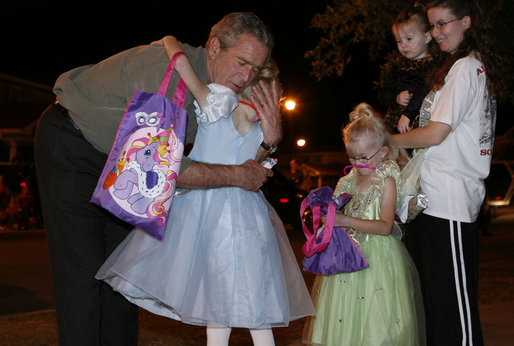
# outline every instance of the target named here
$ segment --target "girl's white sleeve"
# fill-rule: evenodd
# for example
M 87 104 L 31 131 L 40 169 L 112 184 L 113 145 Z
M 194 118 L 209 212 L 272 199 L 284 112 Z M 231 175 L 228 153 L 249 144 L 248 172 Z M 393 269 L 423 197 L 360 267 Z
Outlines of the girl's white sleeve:
M 213 83 L 208 85 L 210 92 L 207 96 L 207 103 L 202 107 L 194 100 L 196 118 L 199 124 L 206 124 L 215 122 L 223 117 L 229 117 L 238 104 L 238 99 L 235 93 L 229 88 L 222 85 Z

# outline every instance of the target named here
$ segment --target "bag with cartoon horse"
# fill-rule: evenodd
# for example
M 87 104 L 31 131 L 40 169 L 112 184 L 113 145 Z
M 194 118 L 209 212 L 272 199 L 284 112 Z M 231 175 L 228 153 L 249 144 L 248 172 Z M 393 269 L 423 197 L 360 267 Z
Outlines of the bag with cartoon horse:
M 185 83 L 180 79 L 172 101 L 164 97 L 173 71 L 177 53 L 171 60 L 163 80 L 157 93 L 135 90 L 121 122 L 111 151 L 90 202 L 100 205 L 122 220 L 142 229 L 159 240 L 163 240 L 169 211 L 174 193 L 184 148 L 184 141 L 187 118 L 187 112 L 184 108 L 186 89 Z

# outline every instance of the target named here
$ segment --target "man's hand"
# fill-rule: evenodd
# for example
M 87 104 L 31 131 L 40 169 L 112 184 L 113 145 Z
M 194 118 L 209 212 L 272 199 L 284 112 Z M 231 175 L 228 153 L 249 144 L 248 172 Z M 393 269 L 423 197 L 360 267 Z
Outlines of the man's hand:
M 256 160 L 248 160 L 243 164 L 238 167 L 238 181 L 235 185 L 249 191 L 255 191 L 259 190 L 269 177 L 273 176 L 273 170 L 262 167 Z
M 281 140 L 283 135 L 282 130 L 282 117 L 280 111 L 279 96 L 276 81 L 272 81 L 271 90 L 264 82 L 260 81 L 260 87 L 262 91 L 255 87 L 253 89 L 254 97 L 252 94 L 252 102 L 258 111 L 261 119 L 261 126 L 264 138 L 264 142 L 271 146 L 277 146 Z

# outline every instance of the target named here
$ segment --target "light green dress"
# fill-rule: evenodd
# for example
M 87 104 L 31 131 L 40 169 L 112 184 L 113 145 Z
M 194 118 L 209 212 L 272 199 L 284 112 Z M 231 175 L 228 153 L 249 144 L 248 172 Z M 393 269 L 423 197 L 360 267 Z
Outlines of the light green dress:
M 304 343 L 320 345 L 364 345 L 368 346 L 387 345 L 425 345 L 424 315 L 418 275 L 411 258 L 401 241 L 401 231 L 396 223 L 392 235 L 384 236 L 362 233 L 357 230 L 347 231 L 358 245 L 369 264 L 369 268 L 360 271 L 326 276 L 317 275 L 312 290 L 312 297 L 316 307 L 316 316 L 309 318 L 306 324 L 303 338 Z M 385 177 L 391 176 L 395 179 L 399 197 L 399 183 L 400 170 L 395 161 L 386 161 L 373 173 L 372 185 L 368 191 L 363 193 L 355 192 L 355 184 L 358 173 L 355 168 L 346 176 L 340 179 L 335 189 L 334 197 L 346 192 L 353 194 L 352 199 L 346 204 L 344 213 L 353 217 L 372 220 L 380 219 L 380 206 Z

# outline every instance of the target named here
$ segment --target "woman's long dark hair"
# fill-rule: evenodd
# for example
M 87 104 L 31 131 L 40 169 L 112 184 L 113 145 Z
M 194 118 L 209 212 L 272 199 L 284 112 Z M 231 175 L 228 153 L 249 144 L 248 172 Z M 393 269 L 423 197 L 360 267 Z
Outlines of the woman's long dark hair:
M 502 59 L 497 52 L 494 45 L 494 38 L 488 21 L 481 8 L 477 0 L 434 0 L 427 5 L 427 9 L 438 7 L 448 8 L 454 14 L 456 18 L 462 18 L 468 15 L 471 19 L 471 27 L 465 31 L 463 40 L 459 45 L 454 54 L 443 53 L 440 65 L 428 77 L 428 83 L 437 90 L 441 88 L 444 84 L 444 80 L 450 69 L 457 60 L 468 55 L 473 51 L 477 52 L 479 60 L 482 62 L 486 71 L 487 81 L 487 86 L 489 93 L 501 100 L 505 95 L 505 82 L 502 76 Z

